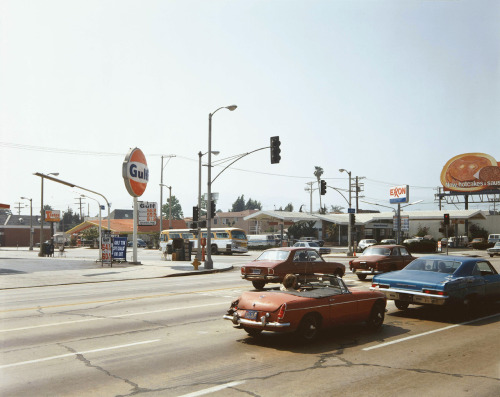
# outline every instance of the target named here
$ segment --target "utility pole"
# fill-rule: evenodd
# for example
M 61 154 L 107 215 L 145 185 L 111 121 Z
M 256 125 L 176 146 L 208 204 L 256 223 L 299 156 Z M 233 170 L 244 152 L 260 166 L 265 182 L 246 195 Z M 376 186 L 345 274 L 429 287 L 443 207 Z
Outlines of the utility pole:
M 312 193 L 317 189 L 313 189 L 313 184 L 316 182 L 309 182 L 305 184 L 309 186 L 303 190 L 311 192 L 310 193 L 310 212 L 308 213 L 312 214 L 313 210 L 312 209 Z
M 164 169 L 170 160 L 174 157 L 176 157 L 176 155 L 170 154 L 171 155 L 161 156 L 161 171 L 160 192 L 160 237 L 163 226 L 163 217 L 162 213 L 163 199 L 163 173 Z M 163 160 L 164 158 L 168 158 L 168 159 L 165 165 L 163 165 Z M 170 229 L 170 224 L 169 227 Z
M 15 207 L 16 207 L 18 211 L 18 215 L 22 215 L 19 213 L 21 212 L 21 208 L 24 208 L 24 205 L 21 204 L 23 203 L 17 202 L 15 203 Z
M 79 202 L 74 204 L 79 206 L 80 221 L 83 221 L 82 206 L 82 197 L 77 197 L 79 198 L 74 198 L 80 201 Z

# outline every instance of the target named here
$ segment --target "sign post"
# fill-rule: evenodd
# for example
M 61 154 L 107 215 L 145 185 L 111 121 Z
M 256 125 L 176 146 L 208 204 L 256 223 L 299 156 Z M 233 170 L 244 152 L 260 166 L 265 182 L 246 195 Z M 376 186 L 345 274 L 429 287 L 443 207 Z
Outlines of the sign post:
M 122 174 L 127 191 L 134 198 L 133 227 L 133 258 L 132 263 L 136 264 L 140 264 L 137 260 L 137 241 L 138 207 L 138 202 L 137 197 L 140 197 L 146 189 L 149 178 L 149 171 L 146 159 L 142 151 L 138 148 L 133 148 L 128 152 L 122 165 Z
M 401 203 L 408 203 L 409 199 L 409 185 L 404 185 L 400 186 L 395 186 L 390 189 L 390 204 L 398 204 L 397 211 L 397 244 L 401 244 Z

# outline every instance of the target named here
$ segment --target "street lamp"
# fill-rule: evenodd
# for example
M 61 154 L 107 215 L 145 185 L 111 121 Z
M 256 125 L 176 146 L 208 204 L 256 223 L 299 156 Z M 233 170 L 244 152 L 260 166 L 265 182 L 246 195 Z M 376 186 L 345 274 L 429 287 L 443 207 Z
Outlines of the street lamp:
M 211 159 L 212 149 L 212 116 L 219 110 L 224 108 L 233 111 L 238 107 L 235 105 L 231 105 L 229 106 L 221 107 L 217 109 L 212 113 L 209 113 L 209 122 L 208 145 L 208 169 L 207 192 L 207 198 L 208 202 L 207 207 L 207 258 L 204 265 L 205 269 L 213 269 L 213 262 L 211 258 L 211 216 L 212 218 L 211 209 L 211 199 L 212 201 L 211 186 L 212 182 L 211 177 L 211 173 L 212 163 Z
M 32 198 L 22 197 L 21 198 L 21 199 L 30 201 L 30 245 L 29 249 L 30 251 L 33 250 L 33 234 L 32 211 Z
M 352 234 L 351 215 L 349 215 L 348 232 L 348 256 L 352 256 L 353 251 L 352 250 Z M 351 172 L 346 170 L 347 169 L 339 169 L 339 172 L 344 172 L 348 173 L 349 177 L 349 207 L 348 212 L 351 211 Z
M 45 178 L 51 175 L 57 176 L 60 174 L 57 172 L 53 173 L 49 173 L 45 175 L 43 174 L 36 173 L 35 175 L 41 176 L 41 218 L 40 239 L 40 248 L 38 256 L 44 256 L 43 249 L 43 232 L 45 215 L 44 206 L 43 196 L 44 194 L 44 178 Z
M 101 211 L 101 206 L 98 200 L 92 197 L 81 194 L 80 196 L 83 197 L 85 197 L 93 200 L 97 202 L 99 209 L 99 259 L 97 259 L 101 261 L 101 265 L 103 263 L 102 258 L 102 244 L 101 246 L 102 240 L 102 225 L 101 220 L 102 222 Z
M 200 225 L 201 205 L 201 192 L 202 178 L 201 173 L 202 165 L 201 160 L 204 155 L 208 152 L 202 153 L 201 150 L 198 154 L 199 158 L 199 172 L 198 195 L 198 218 L 199 216 L 197 229 L 198 233 L 197 242 L 198 240 L 197 247 L 197 258 L 200 262 L 201 260 L 201 229 Z M 211 153 L 215 155 L 217 155 L 221 152 L 217 151 L 212 151 Z

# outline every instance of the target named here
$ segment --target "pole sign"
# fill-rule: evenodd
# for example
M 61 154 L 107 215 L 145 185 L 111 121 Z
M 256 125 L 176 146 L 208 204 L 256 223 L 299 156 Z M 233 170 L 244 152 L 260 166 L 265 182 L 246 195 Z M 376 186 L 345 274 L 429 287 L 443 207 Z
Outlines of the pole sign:
M 102 241 L 101 245 L 102 251 L 102 264 L 111 264 L 112 262 L 112 244 L 111 231 L 107 230 L 103 230 L 102 233 Z
M 409 199 L 409 185 L 402 185 L 400 186 L 392 187 L 390 190 L 390 202 L 391 204 L 404 203 L 408 203 Z
M 409 231 L 409 216 L 407 215 L 401 215 L 400 217 L 401 227 L 401 231 Z M 397 223 L 398 223 L 397 216 L 394 216 L 393 219 L 393 230 L 396 231 L 398 230 Z
M 50 222 L 60 222 L 60 212 L 58 209 L 57 211 L 51 210 L 45 210 L 45 221 Z
M 126 261 L 127 238 L 128 237 L 114 237 L 113 239 L 112 256 L 113 260 L 122 261 Z
M 142 151 L 138 148 L 134 148 L 128 152 L 122 165 L 122 173 L 127 191 L 133 197 L 140 197 L 146 189 L 149 178 L 149 168 L 148 170 L 146 159 Z
M 140 226 L 155 226 L 157 217 L 157 202 L 153 202 L 139 201 L 138 224 Z

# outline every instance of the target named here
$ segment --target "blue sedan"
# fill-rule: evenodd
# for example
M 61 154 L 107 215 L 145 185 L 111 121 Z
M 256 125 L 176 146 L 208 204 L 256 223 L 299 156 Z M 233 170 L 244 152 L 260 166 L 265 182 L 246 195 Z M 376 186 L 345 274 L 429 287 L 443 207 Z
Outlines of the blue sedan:
M 397 308 L 401 310 L 407 309 L 409 304 L 426 305 L 437 305 L 462 304 L 468 309 L 481 300 L 495 300 L 500 298 L 500 276 L 493 266 L 486 260 L 479 258 L 452 256 L 433 255 L 420 257 L 409 264 L 402 270 L 378 275 L 373 278 L 371 289 L 384 293 L 387 299 L 394 300 Z

